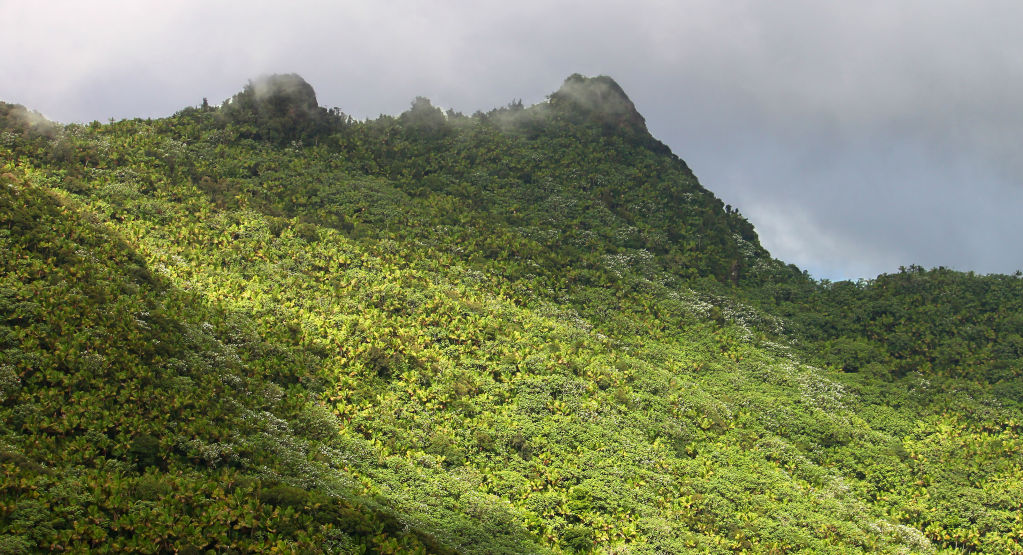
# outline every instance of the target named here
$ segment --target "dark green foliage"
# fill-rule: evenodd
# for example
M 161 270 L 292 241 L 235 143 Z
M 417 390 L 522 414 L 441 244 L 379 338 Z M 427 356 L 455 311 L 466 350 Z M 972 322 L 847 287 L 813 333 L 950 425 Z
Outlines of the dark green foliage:
M 135 459 L 135 463 L 140 470 L 153 466 L 159 466 L 164 462 L 161 454 L 164 450 L 161 446 L 159 441 L 155 436 L 144 434 L 136 437 L 132 442 L 129 448 L 129 453 L 131 457 Z
M 798 269 L 769 258 L 751 224 L 701 186 L 685 164 L 647 133 L 643 119 L 614 80 L 571 76 L 549 102 L 526 108 L 519 103 L 470 117 L 442 112 L 420 97 L 404 115 L 360 122 L 318 107 L 311 87 L 295 75 L 254 81 L 222 108 L 187 109 L 163 120 L 63 126 L 27 119 L 23 108 L 0 104 L 0 513 L 0 552 L 91 551 L 442 553 L 633 552 L 1017 552 L 1023 542 L 1023 421 L 1020 380 L 1023 279 L 914 268 L 863 283 L 816 283 Z
M 306 81 L 296 74 L 263 76 L 247 84 L 244 89 L 226 102 L 220 115 L 238 129 L 242 137 L 270 141 L 277 144 L 286 144 L 292 141 L 313 140 L 348 121 L 337 112 L 329 112 L 318 105 L 314 90 Z
M 830 283 L 818 285 L 806 283 L 778 294 L 768 301 L 789 316 L 802 336 L 816 345 L 825 362 L 848 371 L 858 371 L 868 367 L 883 368 L 897 377 L 919 372 L 930 376 L 965 377 L 995 383 L 1014 381 L 1023 375 L 1021 331 L 1023 327 L 1023 280 L 1017 276 L 995 275 L 981 276 L 940 268 L 927 270 L 912 265 L 896 274 L 885 274 L 871 281 Z
M 595 534 L 593 530 L 587 527 L 578 525 L 566 528 L 562 534 L 562 543 L 570 550 L 576 552 L 588 552 L 592 550 L 596 547 Z

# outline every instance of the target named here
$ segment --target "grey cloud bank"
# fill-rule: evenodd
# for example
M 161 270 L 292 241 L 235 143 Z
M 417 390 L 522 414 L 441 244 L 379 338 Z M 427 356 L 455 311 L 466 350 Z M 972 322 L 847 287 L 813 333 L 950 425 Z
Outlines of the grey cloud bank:
M 198 2 L 121 2 L 0 2 L 0 19 L 19 22 L 0 37 L 0 100 L 18 102 L 60 121 L 163 116 L 207 98 L 217 103 L 237 92 L 248 80 L 267 73 L 298 73 L 314 86 L 320 103 L 361 118 L 403 112 L 417 95 L 466 113 L 500 106 L 520 97 L 528 104 L 541 101 L 572 73 L 612 75 L 633 101 L 651 132 L 689 163 L 706 187 L 750 217 L 771 254 L 829 279 L 868 277 L 912 264 L 1008 274 L 1023 267 L 1023 72 L 1023 4 L 1012 2 L 863 2 L 840 4 L 813 2 L 477 2 Z

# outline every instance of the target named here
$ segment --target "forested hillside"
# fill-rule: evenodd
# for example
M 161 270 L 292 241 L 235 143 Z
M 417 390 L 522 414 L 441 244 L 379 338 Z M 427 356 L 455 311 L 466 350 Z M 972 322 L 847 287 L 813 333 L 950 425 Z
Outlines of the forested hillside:
M 748 220 L 702 186 L 683 161 L 653 137 L 624 91 L 611 78 L 572 76 L 544 102 L 527 108 L 519 102 L 472 116 L 441 110 L 419 97 L 404 114 L 360 121 L 318 105 L 313 87 L 296 75 L 259 78 L 220 106 L 200 105 L 161 119 L 60 125 L 17 105 L 0 106 L 0 551 L 326 552 L 360 553 L 1023 552 L 1023 278 L 916 268 L 858 283 L 823 283 L 768 255 Z

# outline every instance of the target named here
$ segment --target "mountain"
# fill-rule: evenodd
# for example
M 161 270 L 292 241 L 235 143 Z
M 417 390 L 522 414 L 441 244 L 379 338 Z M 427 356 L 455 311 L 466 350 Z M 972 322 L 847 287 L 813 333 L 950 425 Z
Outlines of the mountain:
M 205 103 L 162 119 L 58 125 L 18 105 L 0 104 L 0 466 L 0 552 L 58 551 L 542 553 L 605 552 L 1018 552 L 1023 550 L 1023 279 L 911 267 L 870 281 L 827 283 L 769 256 L 749 221 L 702 186 L 685 163 L 653 136 L 625 92 L 609 77 L 572 76 L 542 104 L 517 104 L 465 116 L 417 98 L 406 113 L 363 121 L 318 106 L 313 88 L 297 75 L 259 77 L 218 108 Z

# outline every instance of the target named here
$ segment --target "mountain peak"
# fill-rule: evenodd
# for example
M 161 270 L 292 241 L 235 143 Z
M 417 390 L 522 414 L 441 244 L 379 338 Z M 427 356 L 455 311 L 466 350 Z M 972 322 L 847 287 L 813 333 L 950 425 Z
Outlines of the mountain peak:
M 313 87 L 298 74 L 275 74 L 261 76 L 249 82 L 242 90 L 226 102 L 228 109 L 236 110 L 273 113 L 277 115 L 286 114 L 309 114 L 317 112 L 319 107 Z
M 606 125 L 611 125 L 645 133 L 646 129 L 645 121 L 624 91 L 615 80 L 607 76 L 587 77 L 577 73 L 568 77 L 559 90 L 550 96 L 550 104 L 557 109 L 561 109 L 581 115 Z
M 249 82 L 244 88 L 225 103 L 225 114 L 231 119 L 254 124 L 258 130 L 255 136 L 279 142 L 310 137 L 323 130 L 327 112 L 319 107 L 313 87 L 300 76 L 293 74 L 283 74 L 265 75 Z
M 251 82 L 246 91 L 251 87 L 251 91 L 256 101 L 269 103 L 282 102 L 296 108 L 312 111 L 317 109 L 318 105 L 314 89 L 310 84 L 297 74 L 278 74 L 262 76 Z

